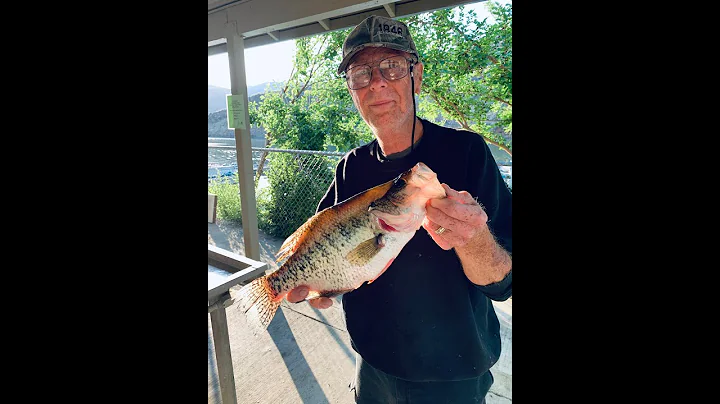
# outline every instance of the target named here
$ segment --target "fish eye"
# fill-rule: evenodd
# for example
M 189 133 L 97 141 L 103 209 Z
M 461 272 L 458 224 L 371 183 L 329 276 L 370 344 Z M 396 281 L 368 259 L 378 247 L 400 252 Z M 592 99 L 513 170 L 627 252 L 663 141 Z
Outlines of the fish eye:
M 405 189 L 408 184 L 406 180 L 402 177 L 398 177 L 394 182 L 392 188 L 392 192 L 395 193 L 399 192 Z

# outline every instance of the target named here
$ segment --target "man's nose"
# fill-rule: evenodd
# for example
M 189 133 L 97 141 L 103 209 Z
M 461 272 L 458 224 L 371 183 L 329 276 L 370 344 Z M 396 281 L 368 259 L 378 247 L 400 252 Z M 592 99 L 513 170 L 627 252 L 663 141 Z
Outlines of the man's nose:
M 376 89 L 383 88 L 387 86 L 387 81 L 383 76 L 378 66 L 372 67 L 370 86 L 372 90 Z

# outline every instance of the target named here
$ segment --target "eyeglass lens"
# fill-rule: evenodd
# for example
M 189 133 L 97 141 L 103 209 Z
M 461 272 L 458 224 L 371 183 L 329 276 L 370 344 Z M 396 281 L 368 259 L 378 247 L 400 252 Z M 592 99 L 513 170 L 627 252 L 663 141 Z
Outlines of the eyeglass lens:
M 405 77 L 408 73 L 408 60 L 401 56 L 396 56 L 384 59 L 377 63 L 381 74 L 386 80 L 391 81 L 397 80 Z M 347 82 L 350 89 L 358 89 L 366 87 L 370 82 L 372 78 L 373 68 L 375 64 L 372 65 L 362 65 L 354 66 L 347 70 L 346 77 Z

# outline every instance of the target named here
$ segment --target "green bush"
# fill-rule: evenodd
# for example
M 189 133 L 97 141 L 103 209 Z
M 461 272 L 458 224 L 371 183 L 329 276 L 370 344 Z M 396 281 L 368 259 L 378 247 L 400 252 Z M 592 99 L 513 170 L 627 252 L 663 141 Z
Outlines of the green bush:
M 226 177 L 219 177 L 211 180 L 208 185 L 208 192 L 217 195 L 217 218 L 223 220 L 241 224 L 242 222 L 241 204 L 239 192 L 238 181 L 239 180 L 238 173 L 235 173 L 232 182 Z
M 258 206 L 259 226 L 264 233 L 277 237 L 286 238 L 291 234 L 315 213 L 316 208 L 320 200 L 325 193 L 333 178 L 332 163 L 325 156 L 307 155 L 295 155 L 284 153 L 277 153 L 273 158 L 273 163 L 267 174 L 270 186 L 258 196 Z
M 258 224 L 258 228 L 263 232 L 268 234 L 269 225 L 268 221 L 269 213 L 268 209 L 271 204 L 270 202 L 271 198 L 271 190 L 270 186 L 265 188 L 259 189 L 256 188 L 256 200 L 257 206 Z

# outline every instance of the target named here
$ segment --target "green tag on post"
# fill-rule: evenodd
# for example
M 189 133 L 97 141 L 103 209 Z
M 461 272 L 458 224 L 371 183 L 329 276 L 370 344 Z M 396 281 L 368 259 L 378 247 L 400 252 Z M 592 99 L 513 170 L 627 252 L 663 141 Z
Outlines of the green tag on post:
M 229 94 L 226 95 L 227 103 L 227 115 L 228 129 L 245 129 L 245 114 L 244 95 L 235 95 Z

